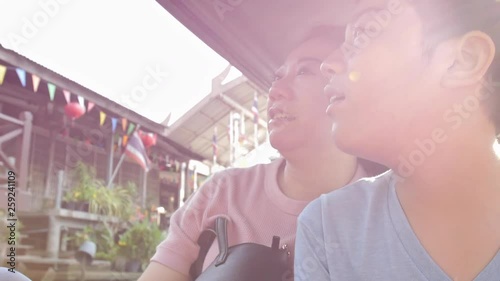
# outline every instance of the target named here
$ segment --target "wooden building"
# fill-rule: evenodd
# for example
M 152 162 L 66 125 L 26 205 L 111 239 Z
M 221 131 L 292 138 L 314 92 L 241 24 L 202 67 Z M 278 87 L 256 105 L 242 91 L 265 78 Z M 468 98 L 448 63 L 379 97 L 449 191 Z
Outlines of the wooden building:
M 162 207 L 166 209 L 164 228 L 168 227 L 168 215 L 180 206 L 181 189 L 184 197 L 195 191 L 186 179 L 188 163 L 192 160 L 204 161 L 203 157 L 166 137 L 166 126 L 154 122 L 14 52 L 0 47 L 0 210 L 5 214 L 13 210 L 7 207 L 9 192 L 7 182 L 9 170 L 15 172 L 15 215 L 23 224 L 19 258 L 27 263 L 34 264 L 43 262 L 57 264 L 64 260 L 59 259 L 66 249 L 65 239 L 69 234 L 82 229 L 87 225 L 96 225 L 103 219 L 97 214 L 67 209 L 63 204 L 64 196 L 73 187 L 71 172 L 79 162 L 95 168 L 97 178 L 107 183 L 117 170 L 112 185 L 123 185 L 131 181 L 137 188 L 137 203 L 147 208 Z M 142 132 L 156 135 L 156 144 L 146 150 L 151 163 L 148 173 L 138 164 L 128 157 L 124 157 L 120 167 L 115 169 L 122 156 L 126 141 L 139 126 Z M 85 111 L 79 118 L 71 118 L 83 113 L 68 112 L 69 103 Z M 4 258 L 5 247 L 0 252 Z M 34 256 L 44 256 L 40 260 Z

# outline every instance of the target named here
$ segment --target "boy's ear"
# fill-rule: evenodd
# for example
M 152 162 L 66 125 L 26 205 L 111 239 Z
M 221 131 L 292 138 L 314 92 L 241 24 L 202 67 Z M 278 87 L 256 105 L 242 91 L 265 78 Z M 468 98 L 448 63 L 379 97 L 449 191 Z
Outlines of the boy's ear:
M 480 31 L 472 31 L 462 36 L 455 45 L 456 49 L 453 60 L 450 64 L 448 69 L 442 79 L 442 84 L 444 87 L 453 88 L 470 86 L 479 82 L 484 78 L 494 59 L 496 50 L 495 45 L 491 37 L 485 33 Z

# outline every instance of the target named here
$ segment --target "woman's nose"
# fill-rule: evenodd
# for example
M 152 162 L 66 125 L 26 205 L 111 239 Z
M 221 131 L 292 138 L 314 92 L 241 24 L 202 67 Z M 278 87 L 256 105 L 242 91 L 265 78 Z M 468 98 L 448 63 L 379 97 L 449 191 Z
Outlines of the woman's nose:
M 273 101 L 273 100 L 284 99 L 289 99 L 291 95 L 291 90 L 289 86 L 289 81 L 288 77 L 285 76 L 273 82 L 270 89 L 269 90 L 269 99 Z
M 345 64 L 344 57 L 341 50 L 337 49 L 324 60 L 320 67 L 322 74 L 329 79 L 330 79 L 336 74 L 342 73 L 346 70 L 346 66 Z
M 272 101 L 283 99 L 289 99 L 290 95 L 290 91 L 285 87 L 278 85 L 275 84 L 277 83 L 273 83 L 273 84 L 269 90 L 269 99 Z

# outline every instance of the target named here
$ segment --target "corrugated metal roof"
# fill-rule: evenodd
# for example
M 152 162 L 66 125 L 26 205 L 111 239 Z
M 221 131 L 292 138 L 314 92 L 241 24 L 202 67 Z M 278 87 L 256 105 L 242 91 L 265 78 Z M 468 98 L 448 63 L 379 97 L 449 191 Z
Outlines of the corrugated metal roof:
M 217 163 L 226 166 L 230 166 L 230 147 L 229 130 L 230 116 L 231 112 L 237 113 L 241 115 L 246 114 L 244 118 L 245 126 L 245 134 L 246 138 L 242 137 L 239 143 L 243 149 L 249 151 L 254 148 L 253 135 L 254 137 L 254 124 L 251 112 L 254 96 L 257 93 L 258 99 L 259 118 L 258 135 L 259 143 L 265 142 L 267 135 L 267 122 L 263 120 L 267 119 L 266 104 L 267 95 L 246 78 L 242 76 L 226 84 L 222 85 L 215 82 L 213 91 L 188 112 L 168 128 L 166 135 L 168 138 L 182 145 L 188 149 L 210 161 L 213 156 L 213 138 L 216 126 L 217 128 L 217 151 L 218 149 Z M 222 81 L 221 77 L 216 77 L 213 81 Z

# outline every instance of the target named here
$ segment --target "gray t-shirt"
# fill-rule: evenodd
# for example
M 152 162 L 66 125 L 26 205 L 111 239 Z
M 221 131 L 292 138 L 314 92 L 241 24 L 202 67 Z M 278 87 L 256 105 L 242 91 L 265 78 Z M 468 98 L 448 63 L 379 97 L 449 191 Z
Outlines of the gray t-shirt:
M 296 242 L 295 281 L 320 281 L 324 280 L 349 281 L 453 281 L 432 259 L 420 243 L 409 223 L 399 202 L 395 189 L 396 176 L 390 171 L 375 178 L 361 180 L 353 184 L 320 197 L 309 204 L 302 213 L 299 218 Z M 475 281 L 500 281 L 500 251 L 474 280 Z

